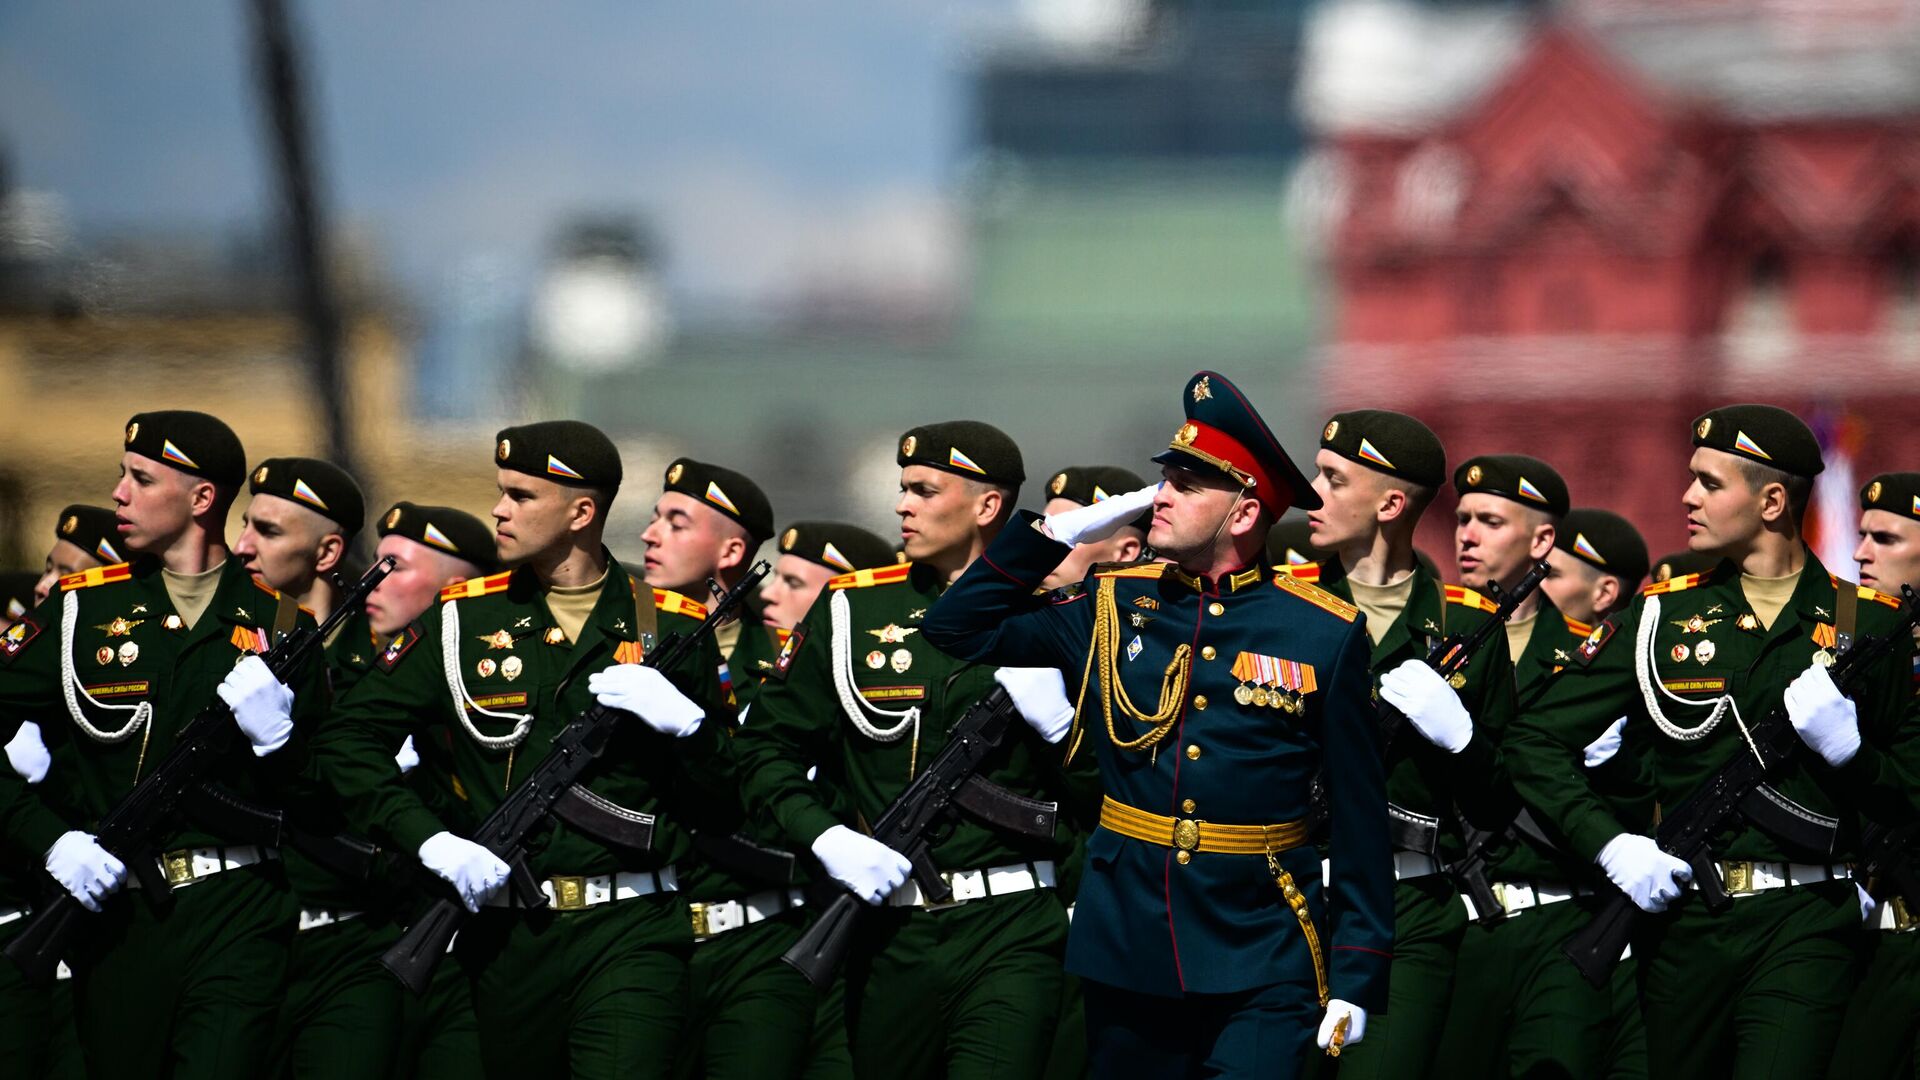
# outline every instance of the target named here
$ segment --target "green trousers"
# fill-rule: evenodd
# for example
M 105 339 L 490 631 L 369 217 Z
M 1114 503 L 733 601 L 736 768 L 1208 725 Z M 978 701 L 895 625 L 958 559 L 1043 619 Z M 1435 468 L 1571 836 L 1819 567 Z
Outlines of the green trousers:
M 689 1020 L 678 1055 L 680 1076 L 732 1080 L 779 1080 L 798 1077 L 805 1066 L 813 1031 L 818 994 L 805 978 L 779 958 L 799 937 L 805 913 L 797 910 L 772 919 L 741 927 L 695 945 L 689 968 Z
M 478 1028 L 470 986 L 464 973 L 456 963 L 443 962 L 436 970 L 426 993 L 417 999 L 408 998 L 409 1022 L 401 1053 L 400 1075 L 417 1080 L 471 1080 L 482 1075 L 483 1065 Z
M 1605 1077 L 1614 1024 L 1612 987 L 1592 988 L 1558 946 L 1591 916 L 1592 904 L 1576 900 L 1525 909 L 1491 926 L 1469 923 L 1460 949 L 1451 1003 L 1432 1076 L 1539 1078 L 1598 1080 Z
M 138 890 L 111 898 L 104 912 L 87 920 L 86 939 L 76 947 L 74 990 L 76 1023 L 89 1074 L 108 1077 L 255 1078 L 267 1071 L 295 916 L 280 864 L 272 861 L 216 874 L 175 891 L 172 909 L 160 914 Z
M 1843 1021 L 1828 1076 L 1850 1080 L 1885 1080 L 1920 1077 L 1920 944 L 1920 929 L 1896 933 L 1869 929 L 1870 954 L 1865 973 L 1852 998 Z
M 675 1051 L 687 1017 L 688 967 L 692 938 L 687 904 L 675 893 L 660 893 L 573 911 L 486 908 L 462 929 L 453 954 L 470 981 L 486 1076 L 517 1080 L 530 1076 L 571 1076 L 579 1080 L 671 1077 Z
M 7 1072 L 24 1077 L 46 1078 L 50 1080 L 74 1080 L 85 1075 L 74 1021 L 71 979 L 58 980 L 49 988 L 36 987 L 11 963 L 0 959 L 0 1060 Z M 25 924 L 24 916 L 0 927 L 0 948 L 4 948 Z
M 1829 1062 L 1857 973 L 1863 931 L 1854 886 L 1845 880 L 1779 889 L 1740 898 L 1718 916 L 1707 913 L 1695 893 L 1684 897 L 1667 916 L 1650 920 L 1632 946 L 1639 962 L 1649 1073 L 1655 1080 L 1731 1076 L 1746 1080 L 1801 1080 L 1822 1074 Z
M 1455 977 L 1456 963 L 1466 929 L 1466 914 L 1453 885 L 1445 876 L 1437 874 L 1400 881 L 1395 885 L 1395 940 L 1386 1011 L 1369 1017 L 1364 1040 L 1338 1058 L 1338 1075 L 1344 1080 L 1416 1080 L 1427 1075 L 1440 1040 Z M 1325 1071 L 1328 1059 L 1310 1059 L 1311 1067 Z
M 1058 1026 L 1048 1057 L 1044 1073 L 1046 1080 L 1084 1080 L 1088 1073 L 1087 1038 L 1083 988 L 1079 979 L 1069 974 L 1064 979 Z
M 302 1080 L 349 1076 L 359 1080 L 375 1080 L 398 1075 L 399 1054 L 408 1027 L 410 995 L 378 962 L 379 955 L 397 939 L 401 928 L 372 914 L 294 934 L 289 951 L 288 979 L 275 1037 L 277 1074 Z
M 951 1078 L 1041 1078 L 1056 1030 L 1061 999 L 1067 923 L 1063 903 L 1052 889 L 976 900 L 946 909 L 881 908 L 868 912 L 847 969 L 848 1027 L 855 1075 L 862 1078 Z
M 1615 968 L 1611 986 L 1611 1001 L 1613 1021 L 1612 1035 L 1607 1054 L 1607 1080 L 1648 1080 L 1648 1068 L 1645 1027 L 1640 1005 L 1638 989 L 1638 959 L 1630 952 Z
M 816 1007 L 814 1023 L 801 1080 L 852 1080 L 854 1074 L 847 1029 L 845 979 L 837 979 L 820 997 Z

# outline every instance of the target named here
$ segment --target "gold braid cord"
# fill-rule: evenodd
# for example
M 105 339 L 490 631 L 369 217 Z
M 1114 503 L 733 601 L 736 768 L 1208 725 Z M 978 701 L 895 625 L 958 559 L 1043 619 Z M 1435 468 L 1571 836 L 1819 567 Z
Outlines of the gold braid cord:
M 1129 699 L 1117 666 L 1122 634 L 1113 578 L 1102 578 L 1096 591 L 1094 628 L 1075 716 L 1076 729 L 1088 689 L 1098 664 L 1101 704 L 1108 734 L 1115 747 L 1126 752 L 1152 749 L 1169 734 L 1186 698 L 1191 669 L 1191 645 L 1179 644 L 1163 675 L 1157 711 L 1151 714 L 1142 713 Z M 1124 716 L 1147 726 L 1149 730 L 1135 739 L 1123 739 L 1114 726 L 1115 697 Z M 1077 732 L 1072 747 L 1078 748 Z

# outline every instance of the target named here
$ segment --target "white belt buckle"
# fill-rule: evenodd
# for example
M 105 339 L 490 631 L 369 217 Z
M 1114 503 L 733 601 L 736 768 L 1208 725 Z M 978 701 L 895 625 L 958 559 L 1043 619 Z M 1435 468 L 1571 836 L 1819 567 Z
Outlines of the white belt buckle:
M 951 876 L 952 902 L 960 902 L 983 898 L 989 895 L 986 872 L 981 870 L 955 872 Z

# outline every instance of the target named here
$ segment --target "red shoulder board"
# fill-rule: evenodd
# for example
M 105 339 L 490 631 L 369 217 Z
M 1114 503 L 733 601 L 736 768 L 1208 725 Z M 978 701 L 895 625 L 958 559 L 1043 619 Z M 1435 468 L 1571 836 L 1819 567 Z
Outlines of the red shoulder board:
M 708 613 L 706 606 L 680 593 L 654 588 L 652 593 L 656 610 L 688 616 L 705 621 Z
M 796 629 L 791 631 L 780 631 L 785 635 L 781 648 L 767 677 L 784 681 L 788 675 L 797 653 L 807 635 L 802 631 Z
M 867 569 L 840 575 L 829 580 L 827 588 L 834 591 L 895 583 L 906 580 L 911 573 L 912 563 L 901 563 L 886 567 Z
M 62 592 L 85 588 L 126 580 L 132 576 L 130 565 L 125 562 L 93 568 L 64 576 L 60 580 L 59 585 Z
M 508 589 L 513 571 L 503 572 L 479 578 L 470 579 L 447 586 L 440 591 L 439 600 L 444 601 L 484 596 Z
M 1591 662 L 1616 632 L 1617 626 L 1611 617 L 1603 621 L 1592 629 L 1577 650 L 1578 657 L 1583 666 Z
M 400 661 L 422 637 L 420 626 L 416 623 L 407 626 L 389 641 L 376 660 L 376 665 L 384 672 L 390 673 Z
M 43 628 L 31 615 L 25 615 L 15 622 L 4 634 L 0 634 L 0 658 L 10 663 L 33 640 L 42 632 Z

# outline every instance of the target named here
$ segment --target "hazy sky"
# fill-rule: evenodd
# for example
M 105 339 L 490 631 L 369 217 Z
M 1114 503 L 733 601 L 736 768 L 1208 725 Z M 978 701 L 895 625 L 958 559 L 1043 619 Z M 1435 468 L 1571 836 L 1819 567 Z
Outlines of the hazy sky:
M 869 246 L 888 249 L 889 230 L 915 231 L 937 216 L 965 142 L 967 50 L 985 28 L 1002 24 L 1012 0 L 814 0 L 580 0 L 377 3 L 370 0 L 289 0 L 302 28 L 318 110 L 326 189 L 337 218 L 368 234 L 407 283 L 431 289 L 454 263 L 481 254 L 531 264 L 558 217 L 571 210 L 648 210 L 665 240 L 675 291 L 708 298 L 762 293 L 841 237 L 871 234 Z M 8 0 L 0 4 L 0 142 L 18 185 L 59 193 L 80 230 L 131 225 L 225 226 L 264 214 L 267 170 L 250 53 L 248 1 Z

